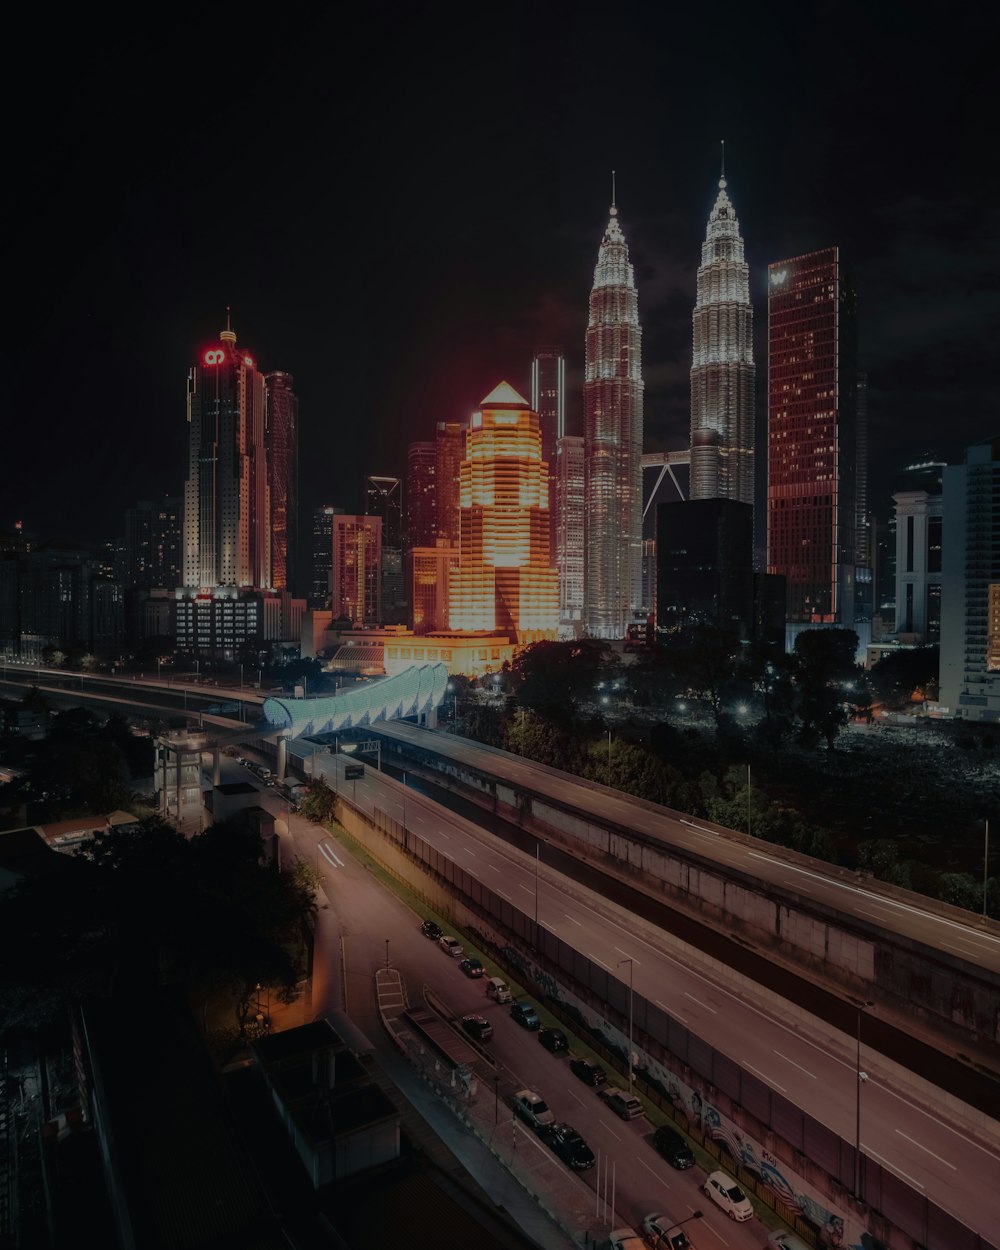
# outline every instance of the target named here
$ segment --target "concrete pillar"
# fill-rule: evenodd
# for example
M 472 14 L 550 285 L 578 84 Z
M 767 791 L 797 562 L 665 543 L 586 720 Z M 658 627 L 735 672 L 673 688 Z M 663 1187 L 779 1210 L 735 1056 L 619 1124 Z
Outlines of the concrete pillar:
M 217 786 L 221 784 L 221 775 L 220 748 L 216 745 L 213 750 L 213 786 Z
M 286 774 L 287 760 L 287 739 L 285 735 L 281 735 L 278 739 L 277 748 L 277 780 L 279 784 L 284 783 Z

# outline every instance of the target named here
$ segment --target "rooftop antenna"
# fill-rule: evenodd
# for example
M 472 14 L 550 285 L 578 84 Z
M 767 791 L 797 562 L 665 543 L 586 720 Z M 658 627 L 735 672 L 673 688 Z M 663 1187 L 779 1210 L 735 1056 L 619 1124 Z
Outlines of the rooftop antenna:
M 721 178 L 725 180 L 725 140 L 721 139 Z
M 616 171 L 612 170 L 612 206 L 615 207 L 616 205 L 616 193 L 615 172 Z
M 231 332 L 231 308 L 228 304 L 226 307 L 227 322 L 226 329 Z

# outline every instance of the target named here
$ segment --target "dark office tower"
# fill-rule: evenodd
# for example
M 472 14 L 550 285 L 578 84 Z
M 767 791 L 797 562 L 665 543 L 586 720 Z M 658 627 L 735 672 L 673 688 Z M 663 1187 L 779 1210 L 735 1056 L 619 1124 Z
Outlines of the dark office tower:
M 313 511 L 311 538 L 311 578 L 309 600 L 309 608 L 321 610 L 329 608 L 331 603 L 331 574 L 333 554 L 333 517 L 344 514 L 343 508 L 327 505 L 322 505 Z
M 788 622 L 794 625 L 835 625 L 851 628 L 855 623 L 855 574 L 857 537 L 856 296 L 837 247 L 833 247 L 769 265 L 768 366 L 768 571 L 786 577 Z
M 642 528 L 641 465 L 643 430 L 643 384 L 641 372 L 641 337 L 634 274 L 615 204 L 611 205 L 609 222 L 601 242 L 590 300 L 586 343 L 584 409 L 586 529 L 585 626 L 591 637 L 621 639 L 641 598 L 641 552 Z
M 265 444 L 266 392 L 264 379 L 251 356 L 237 346 L 237 337 L 227 320 L 227 327 L 220 335 L 219 345 L 203 350 L 200 363 L 189 371 L 187 410 L 189 429 L 189 463 L 185 487 L 183 581 L 185 587 L 203 589 L 221 587 L 271 589 L 270 506 Z
M 368 475 L 364 481 L 365 515 L 381 519 L 380 559 L 381 563 L 381 587 L 380 592 L 381 622 L 387 624 L 405 624 L 407 620 L 407 605 L 404 591 L 402 537 L 402 481 L 396 477 Z
M 737 632 L 740 637 L 748 637 L 753 624 L 754 601 L 753 548 L 753 506 L 733 500 L 715 499 L 658 504 L 656 516 L 657 606 L 657 629 L 668 634 L 704 622 Z
M 554 564 L 557 560 L 558 511 L 557 498 L 557 454 L 558 442 L 565 434 L 565 359 L 556 348 L 538 349 L 532 362 L 531 381 L 531 406 L 539 415 L 542 439 L 542 458 L 548 464 L 551 532 L 551 558 Z
M 749 277 L 739 225 L 723 175 L 709 220 L 697 280 L 697 295 L 693 318 L 693 351 L 691 375 L 691 450 L 690 499 L 727 498 L 753 505 L 755 478 L 755 372 L 752 337 L 752 310 L 749 294 Z
M 408 457 L 406 508 L 407 526 L 407 548 L 424 547 L 434 547 L 437 535 L 435 498 L 436 442 L 424 441 L 409 444 Z
M 165 496 L 161 502 L 141 501 L 125 512 L 125 534 L 119 578 L 126 589 L 174 589 L 181 584 L 181 563 L 183 500 L 181 496 Z
M 436 433 L 436 455 L 434 484 L 436 535 L 437 539 L 458 544 L 461 510 L 459 497 L 461 464 L 465 457 L 467 426 L 465 422 L 437 422 Z
M 267 398 L 266 446 L 270 497 L 271 533 L 271 568 L 273 589 L 293 592 L 297 589 L 298 505 L 298 401 L 294 391 L 294 380 L 291 373 L 274 371 L 265 375 Z
M 566 435 L 558 440 L 556 464 L 557 550 L 556 564 L 559 582 L 559 623 L 561 632 L 576 633 L 580 628 L 584 607 L 585 558 L 584 441 L 582 437 Z

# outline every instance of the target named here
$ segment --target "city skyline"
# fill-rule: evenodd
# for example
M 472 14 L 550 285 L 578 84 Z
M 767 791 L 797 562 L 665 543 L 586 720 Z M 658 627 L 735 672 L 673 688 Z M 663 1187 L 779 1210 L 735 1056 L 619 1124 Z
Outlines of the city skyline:
M 625 6 L 621 35 L 630 57 L 602 68 L 610 87 L 628 88 L 630 127 L 586 112 L 596 34 L 586 7 L 572 30 L 553 11 L 531 16 L 532 46 L 563 49 L 554 83 L 523 60 L 529 12 L 516 7 L 495 45 L 538 90 L 501 103 L 462 89 L 478 72 L 455 57 L 447 81 L 405 101 L 394 81 L 415 46 L 434 77 L 435 39 L 449 23 L 445 10 L 390 9 L 386 34 L 355 14 L 349 34 L 387 54 L 370 81 L 392 119 L 388 148 L 373 160 L 363 119 L 345 133 L 336 165 L 316 157 L 316 141 L 341 99 L 313 69 L 333 20 L 289 12 L 274 30 L 271 87 L 242 83 L 222 97 L 199 85 L 183 98 L 155 92 L 187 35 L 184 21 L 154 56 L 140 57 L 144 36 L 68 28 L 53 50 L 50 115 L 43 110 L 16 134 L 15 155 L 29 175 L 17 203 L 10 272 L 18 317 L 5 341 L 13 418 L 7 446 L 14 463 L 37 454 L 36 431 L 49 429 L 40 475 L 3 474 L 4 526 L 19 520 L 35 532 L 110 538 L 136 500 L 180 492 L 184 470 L 183 389 L 187 361 L 215 340 L 228 303 L 236 330 L 258 349 L 262 369 L 293 373 L 301 404 L 302 516 L 327 499 L 354 511 L 364 473 L 404 474 L 406 443 L 431 436 L 438 420 L 465 420 L 495 375 L 528 393 L 531 355 L 540 343 L 559 342 L 567 361 L 566 433 L 580 434 L 586 292 L 615 167 L 627 217 L 645 333 L 646 450 L 681 449 L 689 437 L 690 314 L 698 255 L 724 137 L 746 245 L 760 365 L 767 263 L 834 244 L 853 260 L 861 298 L 860 362 L 871 378 L 872 505 L 886 507 L 893 471 L 932 450 L 957 463 L 965 446 L 990 434 L 990 349 L 998 314 L 995 173 L 982 160 L 988 81 L 985 42 L 953 22 L 943 31 L 917 14 L 904 33 L 878 14 L 759 27 L 733 9 L 733 40 L 712 47 L 714 96 L 681 125 L 679 109 L 706 70 L 705 21 L 692 15 L 666 19 Z M 217 145 L 221 118 L 241 120 L 248 153 L 280 152 L 288 177 L 237 201 L 219 196 L 237 156 Z M 474 194 L 500 166 L 532 188 L 527 211 L 509 197 Z M 143 92 L 143 142 L 118 106 L 127 92 Z M 50 116 L 66 117 L 65 143 L 54 160 L 43 142 Z M 824 65 L 839 66 L 836 84 L 823 94 L 810 89 Z M 80 43 L 93 51 L 94 78 L 83 78 L 74 56 Z M 926 89 L 912 76 L 931 53 L 937 70 Z M 477 47 L 478 18 L 455 32 L 462 46 Z M 745 40 L 783 74 L 752 68 Z M 434 190 L 427 196 L 389 194 L 416 182 Z M 198 199 L 187 183 L 192 165 L 202 170 Z M 776 103 L 800 98 L 775 127 Z M 113 364 L 121 385 L 104 389 L 101 379 Z M 453 113 L 457 98 L 470 100 L 466 120 Z

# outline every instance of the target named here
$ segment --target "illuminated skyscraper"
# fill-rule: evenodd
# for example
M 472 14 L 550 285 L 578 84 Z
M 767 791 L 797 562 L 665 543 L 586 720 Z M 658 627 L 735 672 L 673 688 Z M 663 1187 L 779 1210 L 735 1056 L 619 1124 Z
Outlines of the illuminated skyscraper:
M 406 510 L 407 522 L 407 547 L 433 547 L 437 538 L 435 496 L 436 458 L 436 443 L 429 441 L 409 443 L 408 454 Z
M 558 350 L 552 348 L 538 349 L 532 362 L 531 381 L 531 406 L 538 413 L 542 442 L 542 457 L 548 466 L 550 503 L 551 559 L 555 563 L 557 559 L 558 503 L 556 484 L 558 442 L 565 434 L 565 359 Z
M 271 572 L 273 589 L 294 591 L 297 587 L 298 485 L 298 403 L 294 390 L 294 378 L 289 372 L 275 371 L 265 375 L 267 398 L 266 441 L 271 523 Z
M 693 318 L 693 352 L 691 374 L 691 450 L 690 499 L 726 498 L 753 505 L 755 474 L 754 436 L 755 384 L 748 268 L 736 213 L 727 193 L 725 175 L 720 178 L 718 195 L 710 215 L 697 278 L 697 295 Z
M 641 552 L 642 532 L 641 459 L 643 436 L 643 383 L 641 373 L 641 337 L 634 274 L 614 203 L 600 247 L 589 305 L 584 388 L 585 488 L 586 523 L 585 624 L 588 634 L 602 638 L 624 638 L 629 621 L 641 598 Z
M 584 535 L 585 531 L 584 466 L 584 438 L 568 435 L 558 439 L 556 469 L 557 536 L 557 564 L 559 584 L 559 625 L 564 632 L 578 630 L 583 617 L 584 601 Z
M 482 402 L 481 411 L 473 413 L 461 470 L 461 536 L 458 568 L 450 584 L 450 627 L 457 630 L 498 631 L 521 643 L 556 637 L 558 622 L 557 574 L 549 558 L 549 519 L 548 474 L 542 459 L 538 416 L 508 383 L 502 381 Z
M 381 555 L 381 624 L 405 624 L 407 617 L 407 606 L 404 591 L 402 538 L 402 483 L 398 477 L 367 475 L 364 485 L 366 515 L 380 517 L 382 522 Z
M 834 247 L 769 265 L 768 362 L 768 572 L 786 576 L 788 623 L 851 627 L 855 626 L 855 571 L 857 538 L 856 485 L 857 451 L 856 410 L 856 298 L 838 249 Z
M 270 495 L 265 448 L 266 395 L 265 381 L 250 355 L 237 347 L 237 337 L 228 320 L 217 346 L 204 350 L 200 363 L 189 370 L 187 410 L 189 429 L 188 474 L 185 482 L 183 580 L 187 588 L 243 587 L 271 589 Z
M 333 515 L 332 520 L 332 609 L 334 618 L 348 618 L 356 627 L 379 624 L 381 616 L 381 553 L 382 521 L 378 516 Z
M 322 505 L 313 511 L 311 555 L 312 553 L 309 606 L 314 609 L 330 608 L 333 541 L 333 516 L 343 514 L 344 509 L 330 505 Z
M 437 423 L 436 433 L 434 485 L 435 527 L 436 539 L 455 544 L 459 543 L 460 507 L 459 501 L 460 487 L 460 467 L 465 456 L 467 426 L 465 422 L 442 421 Z

